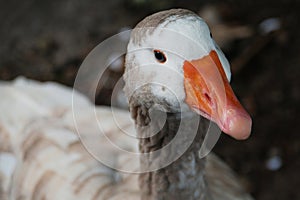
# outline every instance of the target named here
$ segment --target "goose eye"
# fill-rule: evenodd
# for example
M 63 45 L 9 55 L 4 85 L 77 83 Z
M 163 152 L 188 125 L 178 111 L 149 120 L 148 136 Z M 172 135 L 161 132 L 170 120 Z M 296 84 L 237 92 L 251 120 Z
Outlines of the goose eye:
M 211 39 L 213 37 L 211 31 L 210 34 Z
M 165 63 L 167 59 L 164 53 L 158 50 L 154 50 L 154 55 L 157 61 L 161 63 Z

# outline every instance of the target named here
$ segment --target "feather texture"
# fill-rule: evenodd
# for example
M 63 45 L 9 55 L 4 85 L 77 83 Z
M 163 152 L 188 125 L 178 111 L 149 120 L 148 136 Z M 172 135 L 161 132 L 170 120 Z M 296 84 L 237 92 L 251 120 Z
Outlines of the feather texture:
M 0 194 L 1 200 L 11 199 L 34 200 L 46 199 L 69 200 L 84 199 L 88 200 L 105 199 L 128 199 L 132 200 L 140 199 L 140 191 L 138 183 L 138 175 L 120 172 L 105 166 L 88 153 L 81 143 L 75 128 L 71 106 L 72 90 L 56 83 L 42 83 L 22 78 L 19 78 L 12 82 L 1 82 L 0 87 L 0 93 L 4 94 L 0 100 L 0 107 L 1 111 L 0 118 Z M 229 168 L 214 155 L 210 154 L 207 159 L 205 174 L 212 199 L 222 200 L 251 199 L 251 197 L 245 194 L 241 186 Z M 79 106 L 83 107 L 81 118 L 77 125 L 82 127 L 85 131 L 84 136 L 92 140 L 97 133 L 97 127 L 88 123 L 91 117 L 94 117 L 94 112 L 86 113 L 84 108 L 92 106 L 88 99 L 78 93 L 74 93 L 82 100 Z M 105 118 L 107 127 L 105 129 L 111 139 L 122 136 L 113 121 L 110 110 L 106 107 L 96 107 L 96 114 L 100 119 Z M 125 120 L 121 125 L 126 129 L 134 129 L 132 121 L 128 120 L 129 112 L 118 110 L 114 114 Z M 126 159 L 116 156 L 111 152 L 110 158 L 115 165 L 128 165 Z M 130 149 L 136 149 L 138 144 L 128 140 L 124 136 L 122 145 Z M 99 152 L 105 148 L 99 140 Z M 62 98 L 56 98 L 58 93 Z

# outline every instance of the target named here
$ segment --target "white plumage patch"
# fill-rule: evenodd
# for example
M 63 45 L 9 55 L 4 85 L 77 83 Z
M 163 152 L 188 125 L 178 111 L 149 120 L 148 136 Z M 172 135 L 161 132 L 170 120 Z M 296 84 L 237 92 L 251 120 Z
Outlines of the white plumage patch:
M 158 98 L 169 103 L 169 104 L 179 106 L 184 103 L 184 98 L 185 100 L 183 65 L 185 61 L 190 61 L 201 58 L 208 55 L 213 49 L 217 52 L 227 77 L 230 81 L 230 66 L 225 56 L 210 36 L 210 31 L 207 25 L 202 18 L 195 16 L 188 16 L 177 19 L 175 18 L 179 16 L 172 16 L 156 27 L 145 28 L 145 30 L 135 31 L 143 35 L 136 36 L 141 38 L 138 42 L 132 39 L 129 43 L 126 59 L 126 72 L 124 77 L 126 82 L 125 91 L 126 94 L 129 99 L 133 93 L 141 87 L 146 84 L 152 83 L 151 92 Z M 155 58 L 154 50 L 158 50 L 164 53 L 167 62 L 161 63 Z

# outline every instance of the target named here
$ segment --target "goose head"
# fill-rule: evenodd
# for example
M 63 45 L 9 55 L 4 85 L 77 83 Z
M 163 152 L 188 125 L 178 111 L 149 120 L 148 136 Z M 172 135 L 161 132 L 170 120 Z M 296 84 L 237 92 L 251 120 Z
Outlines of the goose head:
M 131 37 L 128 45 L 126 59 L 125 63 L 126 67 L 124 76 L 125 84 L 124 90 L 129 100 L 130 104 L 141 105 L 145 106 L 149 108 L 154 105 L 167 112 L 182 112 L 191 110 L 210 120 L 214 121 L 220 128 L 224 132 L 237 139 L 245 139 L 250 135 L 252 122 L 249 115 L 238 101 L 229 83 L 231 77 L 230 66 L 226 58 L 211 36 L 210 30 L 204 20 L 197 15 L 190 11 L 182 9 L 173 9 L 160 12 L 147 17 L 138 24 L 131 33 Z

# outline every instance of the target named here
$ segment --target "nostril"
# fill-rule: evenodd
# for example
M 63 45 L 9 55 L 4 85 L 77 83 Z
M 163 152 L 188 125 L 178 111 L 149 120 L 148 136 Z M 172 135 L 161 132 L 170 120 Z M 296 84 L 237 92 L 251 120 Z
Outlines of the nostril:
M 209 103 L 212 104 L 212 100 L 209 94 L 208 93 L 204 93 L 204 96 Z

